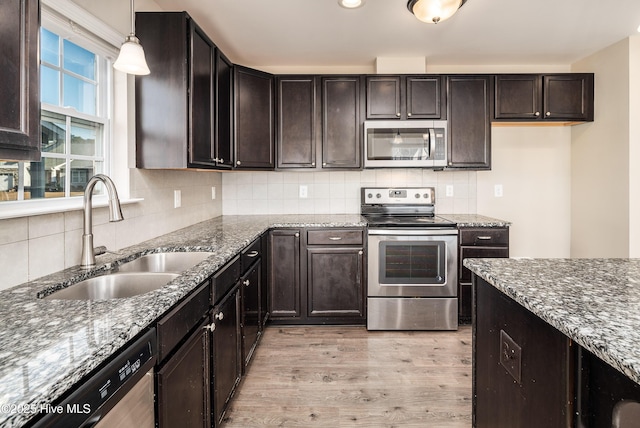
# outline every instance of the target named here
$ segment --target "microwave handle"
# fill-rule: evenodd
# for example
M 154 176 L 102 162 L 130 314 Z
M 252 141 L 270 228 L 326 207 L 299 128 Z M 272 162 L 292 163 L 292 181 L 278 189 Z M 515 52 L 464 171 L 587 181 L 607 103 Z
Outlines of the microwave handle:
M 429 139 L 430 143 L 429 156 L 430 159 L 434 157 L 435 155 L 435 146 L 436 140 L 435 129 L 430 127 L 429 132 Z

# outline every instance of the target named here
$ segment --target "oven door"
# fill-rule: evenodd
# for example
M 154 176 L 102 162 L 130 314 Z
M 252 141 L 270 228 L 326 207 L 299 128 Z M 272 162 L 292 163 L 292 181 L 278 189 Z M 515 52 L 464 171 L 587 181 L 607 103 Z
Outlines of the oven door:
M 388 229 L 370 229 L 368 233 L 368 297 L 457 297 L 457 267 L 458 233 L 456 229 Z

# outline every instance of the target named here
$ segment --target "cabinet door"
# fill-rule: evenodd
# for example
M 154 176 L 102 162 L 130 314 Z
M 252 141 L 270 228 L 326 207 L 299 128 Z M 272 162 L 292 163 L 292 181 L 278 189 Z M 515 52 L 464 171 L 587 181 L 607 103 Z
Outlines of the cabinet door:
M 364 316 L 363 256 L 363 248 L 325 247 L 307 247 L 308 303 L 308 317 L 353 317 L 360 318 Z
M 316 168 L 316 79 L 312 76 L 292 76 L 290 77 L 278 77 L 277 82 L 277 114 L 278 118 L 277 131 L 277 168 Z
M 366 119 L 401 119 L 401 80 L 400 76 L 366 76 Z
M 39 36 L 39 0 L 3 0 L 0 4 L 0 26 L 2 33 L 0 40 L 0 51 L 2 55 L 0 62 L 0 131 L 0 159 L 27 160 L 40 161 L 40 109 Z
M 322 168 L 358 168 L 362 166 L 361 154 L 362 150 L 361 143 L 360 94 L 360 78 L 357 76 L 337 77 L 324 77 L 322 81 L 322 118 L 323 122 L 322 143 Z
M 273 76 L 247 67 L 235 66 L 235 168 L 245 168 L 268 169 L 274 167 L 274 116 Z
M 217 166 L 226 169 L 231 168 L 233 164 L 232 158 L 233 154 L 233 65 L 229 59 L 218 49 L 216 49 L 215 82 L 215 114 L 216 118 L 215 123 L 215 158 Z
M 272 318 L 284 317 L 289 318 L 301 316 L 301 294 L 300 271 L 300 231 L 296 229 L 281 229 L 271 231 L 269 235 L 269 265 L 270 313 Z
M 209 368 L 210 354 L 208 334 L 204 327 L 208 321 L 204 321 L 194 332 L 190 337 L 157 373 L 157 402 L 158 428 L 168 428 L 180 426 L 197 427 L 211 427 L 210 418 L 210 388 L 209 381 L 210 375 Z
M 406 113 L 407 119 L 443 119 L 447 116 L 443 114 L 445 101 L 444 92 L 442 89 L 442 78 L 439 76 L 406 76 Z
M 235 289 L 213 309 L 211 322 L 216 326 L 212 333 L 213 377 L 213 406 L 214 422 L 216 426 L 220 423 L 226 409 L 227 404 L 240 380 L 240 359 L 239 352 L 240 348 L 239 333 L 239 288 Z
M 542 119 L 541 109 L 542 95 L 542 81 L 541 76 L 537 75 L 524 74 L 522 75 L 497 75 L 495 79 L 495 119 L 518 119 L 535 120 Z
M 190 83 L 189 94 L 190 108 L 189 112 L 190 118 L 189 127 L 190 131 L 189 144 L 189 166 L 215 166 L 214 123 L 214 80 L 215 76 L 214 69 L 214 48 L 213 44 L 200 28 L 191 20 L 189 20 L 190 36 Z
M 594 87 L 593 74 L 561 74 L 559 75 L 544 75 L 543 81 L 544 116 L 546 120 L 568 120 L 593 121 L 593 95 Z
M 449 137 L 449 156 L 448 163 L 449 167 L 456 168 L 490 169 L 491 159 L 491 132 L 490 119 L 492 99 L 491 94 L 491 80 L 489 76 L 481 76 L 465 75 L 463 76 L 449 76 L 447 80 Z
M 242 329 L 242 347 L 243 369 L 247 367 L 250 361 L 256 346 L 258 338 L 260 321 L 260 298 L 261 276 L 261 264 L 259 260 L 241 279 L 242 285 L 242 321 L 241 325 Z

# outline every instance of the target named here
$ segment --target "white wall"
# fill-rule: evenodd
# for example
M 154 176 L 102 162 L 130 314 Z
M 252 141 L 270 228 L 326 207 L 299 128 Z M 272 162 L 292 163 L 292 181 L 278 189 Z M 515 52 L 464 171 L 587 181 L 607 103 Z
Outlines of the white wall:
M 510 255 L 517 257 L 570 257 L 570 144 L 571 128 L 564 126 L 556 126 L 498 127 L 494 126 L 492 130 L 492 171 L 478 172 L 477 185 L 477 205 L 478 213 L 511 221 L 510 238 Z M 503 197 L 495 197 L 495 185 L 503 185 Z
M 629 116 L 630 120 L 629 127 L 629 198 L 630 203 L 629 212 L 630 225 L 629 226 L 629 257 L 640 258 L 640 119 L 640 76 L 640 35 L 629 38 L 629 76 L 630 80 L 629 85 L 629 92 L 630 96 L 629 105 Z
M 629 39 L 625 39 L 574 64 L 573 71 L 589 71 L 595 73 L 595 119 L 593 123 L 577 126 L 572 130 L 571 177 L 572 186 L 571 245 L 571 257 L 629 257 L 630 191 L 630 94 Z

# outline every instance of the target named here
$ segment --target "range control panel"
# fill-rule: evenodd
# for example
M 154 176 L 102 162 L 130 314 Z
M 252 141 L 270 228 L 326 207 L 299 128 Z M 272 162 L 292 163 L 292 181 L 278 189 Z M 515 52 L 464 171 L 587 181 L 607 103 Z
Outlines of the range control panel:
M 401 188 L 361 188 L 361 200 L 362 204 L 407 205 L 435 205 L 435 188 L 431 187 L 405 187 Z

